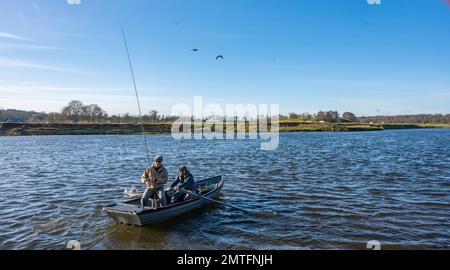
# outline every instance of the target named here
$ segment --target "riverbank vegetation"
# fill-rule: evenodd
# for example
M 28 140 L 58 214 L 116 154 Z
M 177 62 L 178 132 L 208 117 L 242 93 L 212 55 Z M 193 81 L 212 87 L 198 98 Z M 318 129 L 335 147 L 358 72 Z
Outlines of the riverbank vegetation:
M 72 101 L 59 112 L 53 112 L 49 113 L 24 111 L 9 109 L 0 109 L 0 136 L 41 135 L 85 135 L 108 134 L 138 134 L 142 131 L 139 123 L 143 122 L 146 133 L 158 134 L 171 132 L 172 124 L 179 118 L 175 116 L 160 115 L 155 109 L 141 117 L 129 114 L 117 115 L 110 115 L 96 104 L 85 105 L 82 101 Z M 315 114 L 305 113 L 291 113 L 287 115 L 279 115 L 278 124 L 280 132 L 341 132 L 364 131 L 379 131 L 387 129 L 441 128 L 450 128 L 450 114 L 444 115 L 440 114 L 428 115 L 370 116 L 358 117 L 350 112 L 345 112 L 341 115 L 336 111 L 321 111 Z M 198 131 L 210 117 L 202 119 L 193 119 L 192 129 Z M 245 130 L 249 132 L 250 122 L 255 123 L 253 119 L 240 119 L 236 118 L 235 121 L 247 121 Z M 238 132 L 237 123 L 234 130 L 224 130 L 224 132 Z

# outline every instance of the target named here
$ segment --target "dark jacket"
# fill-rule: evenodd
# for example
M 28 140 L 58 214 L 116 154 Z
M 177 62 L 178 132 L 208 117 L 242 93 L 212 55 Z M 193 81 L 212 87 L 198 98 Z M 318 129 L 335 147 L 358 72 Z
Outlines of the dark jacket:
M 178 176 L 174 183 L 171 186 L 171 188 L 175 188 L 178 184 L 179 185 L 178 188 L 181 189 L 192 191 L 196 190 L 195 189 L 195 182 L 194 177 L 189 171 L 186 176 L 187 177 L 181 178 L 183 177 Z

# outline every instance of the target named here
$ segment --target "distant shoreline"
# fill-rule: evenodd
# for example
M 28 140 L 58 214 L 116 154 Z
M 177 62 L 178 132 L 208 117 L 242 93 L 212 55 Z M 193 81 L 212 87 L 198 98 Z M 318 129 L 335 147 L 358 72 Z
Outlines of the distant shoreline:
M 34 136 L 57 135 L 134 135 L 141 134 L 141 126 L 137 124 L 54 124 L 32 123 L 0 123 L 0 136 Z M 286 122 L 280 121 L 279 126 L 280 133 L 291 132 L 350 132 L 373 131 L 379 131 L 397 129 L 422 129 L 445 128 L 450 128 L 450 125 L 428 124 L 376 124 L 354 123 L 321 123 L 315 122 L 311 123 L 297 122 Z M 163 123 L 161 124 L 144 124 L 145 134 L 171 134 L 172 123 Z M 193 127 L 197 132 L 200 128 L 200 123 L 193 125 Z

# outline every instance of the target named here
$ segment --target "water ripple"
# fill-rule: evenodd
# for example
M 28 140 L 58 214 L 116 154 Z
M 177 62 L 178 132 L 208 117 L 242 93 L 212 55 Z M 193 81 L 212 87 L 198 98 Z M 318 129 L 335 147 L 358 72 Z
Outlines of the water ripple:
M 440 246 L 448 246 L 450 239 L 450 130 L 402 130 L 371 133 L 298 133 L 282 134 L 279 150 L 269 152 L 259 151 L 259 141 L 174 141 L 170 136 L 154 136 L 150 138 L 152 155 L 163 152 L 171 178 L 175 177 L 177 167 L 181 164 L 187 165 L 198 179 L 223 174 L 228 178 L 221 198 L 224 202 L 259 211 L 273 211 L 274 215 L 247 215 L 236 210 L 213 205 L 162 224 L 141 228 L 126 226 L 114 223 L 102 210 L 102 206 L 121 199 L 123 188 L 135 185 L 139 187 L 139 176 L 145 166 L 145 156 L 139 136 L 65 136 L 0 138 L 0 186 L 3 194 L 0 203 L 0 249 L 63 249 L 68 240 L 80 240 L 84 248 L 103 249 L 364 249 L 367 241 L 375 239 L 383 243 L 384 247 L 394 249 L 424 249 Z

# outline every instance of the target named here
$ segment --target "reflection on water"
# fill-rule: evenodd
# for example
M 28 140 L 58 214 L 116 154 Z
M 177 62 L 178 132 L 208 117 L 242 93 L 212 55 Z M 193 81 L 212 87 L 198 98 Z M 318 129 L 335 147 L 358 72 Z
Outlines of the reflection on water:
M 123 198 L 124 188 L 139 184 L 139 176 L 146 165 L 141 136 L 98 136 L 0 137 L 0 184 L 2 195 L 0 206 L 0 249 L 63 249 L 69 240 L 80 240 L 83 248 L 102 249 L 363 249 L 369 240 L 379 240 L 385 248 L 431 248 L 449 245 L 450 239 L 450 130 L 404 130 L 369 133 L 298 133 L 282 134 L 278 151 L 261 152 L 258 141 L 175 141 L 169 136 L 151 136 L 150 143 L 152 154 L 163 153 L 170 173 L 174 178 L 178 165 L 186 164 L 199 179 L 222 174 L 228 177 L 222 195 L 224 201 L 243 208 L 275 211 L 277 215 L 270 216 L 248 215 L 236 210 L 213 205 L 159 225 L 141 228 L 116 224 L 102 210 L 102 206 Z

